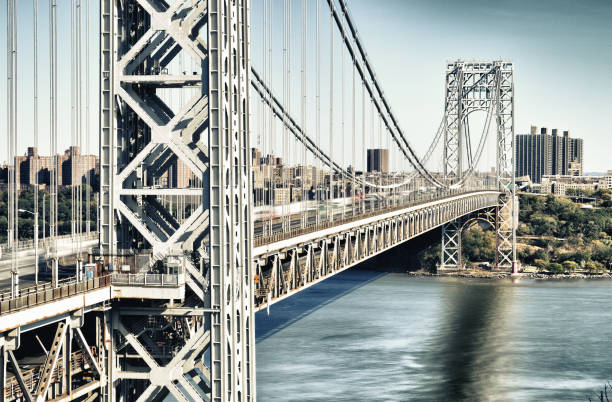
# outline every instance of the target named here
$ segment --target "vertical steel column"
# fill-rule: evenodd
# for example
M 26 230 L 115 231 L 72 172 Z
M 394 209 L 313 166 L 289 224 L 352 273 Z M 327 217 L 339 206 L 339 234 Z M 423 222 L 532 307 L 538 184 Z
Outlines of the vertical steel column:
M 117 52 L 115 48 L 118 40 L 116 32 L 117 28 L 117 2 L 110 0 L 101 0 L 100 5 L 100 132 L 99 151 L 100 179 L 99 210 L 98 214 L 100 223 L 99 233 L 100 239 L 100 252 L 112 255 L 116 254 L 117 240 L 114 212 L 114 194 L 113 179 L 116 174 L 116 148 L 117 127 L 118 115 L 114 112 L 115 104 L 114 67 L 117 61 Z
M 457 218 L 443 225 L 442 226 L 441 255 L 441 262 L 439 270 L 453 270 L 461 267 L 461 218 Z
M 7 348 L 5 339 L 0 339 L 2 342 L 0 349 L 0 402 L 6 401 L 6 391 L 7 369 Z
M 463 105 L 462 99 L 463 93 L 463 62 L 448 63 L 446 74 L 446 89 L 444 121 L 443 171 L 444 177 L 449 185 L 461 180 L 462 172 L 462 135 Z
M 518 221 L 517 213 L 518 209 L 518 201 L 516 195 L 514 153 L 514 98 L 513 75 L 513 64 L 509 62 L 496 62 L 496 75 L 495 79 L 497 95 L 496 109 L 498 126 L 497 127 L 497 161 L 496 168 L 498 188 L 502 193 L 499 197 L 496 231 L 497 236 L 496 268 L 506 270 L 512 269 L 513 274 L 517 272 L 516 257 L 516 228 Z
M 501 61 L 489 62 L 459 62 L 447 63 L 446 76 L 446 95 L 444 125 L 444 174 L 448 184 L 465 186 L 462 167 L 462 159 L 465 154 L 469 163 L 468 172 L 476 167 L 483 142 L 477 146 L 475 162 L 472 156 L 471 142 L 469 135 L 467 116 L 474 111 L 480 110 L 489 112 L 488 120 L 492 115 L 492 111 L 496 113 L 497 136 L 496 141 L 496 172 L 498 189 L 501 193 L 498 200 L 497 216 L 495 228 L 496 232 L 496 268 L 516 271 L 516 247 L 517 203 L 514 182 L 514 113 L 513 63 Z M 460 265 L 460 239 L 456 237 L 455 224 L 451 223 L 443 225 L 441 269 L 447 268 L 451 265 Z M 465 144 L 461 143 L 465 134 L 466 140 Z
M 252 230 L 250 208 L 251 195 L 249 151 L 249 73 L 250 69 L 249 18 L 249 0 L 226 1 L 214 0 L 209 2 L 209 82 L 210 120 L 209 131 L 210 175 L 210 244 L 211 302 L 213 308 L 219 308 L 221 312 L 212 314 L 211 351 L 212 401 L 255 401 L 253 294 L 251 286 L 252 266 L 251 256 L 252 246 Z
M 115 338 L 113 334 L 116 320 L 118 316 L 117 312 L 108 311 L 102 312 L 102 330 L 103 356 L 104 360 L 102 366 L 102 373 L 105 377 L 106 380 L 101 390 L 102 397 L 102 401 L 107 402 L 113 402 L 116 400 L 115 377 L 116 360 L 115 345 Z

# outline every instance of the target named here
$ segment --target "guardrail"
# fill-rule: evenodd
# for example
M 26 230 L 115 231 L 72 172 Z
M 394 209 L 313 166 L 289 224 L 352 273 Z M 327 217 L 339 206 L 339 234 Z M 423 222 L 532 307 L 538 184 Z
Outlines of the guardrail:
M 426 204 L 432 201 L 440 200 L 461 195 L 473 193 L 477 191 L 486 191 L 486 189 L 481 190 L 453 191 L 446 193 L 442 196 L 436 193 L 428 194 L 426 196 L 410 200 L 404 203 L 390 207 L 368 211 L 364 213 L 359 212 L 351 216 L 318 223 L 312 223 L 299 228 L 291 229 L 267 235 L 254 236 L 253 245 L 257 247 L 283 240 L 340 225 L 382 214 L 399 210 L 414 206 Z
M 66 278 L 59 282 L 57 288 L 51 283 L 46 283 L 26 288 L 20 289 L 18 296 L 13 298 L 10 292 L 0 293 L 0 315 L 25 309 L 71 296 L 102 288 L 110 285 L 125 286 L 151 286 L 174 287 L 181 286 L 185 283 L 184 274 L 148 274 L 108 273 L 109 274 L 78 282 L 75 277 Z
M 156 274 L 140 273 L 136 274 L 118 273 L 112 273 L 112 285 L 121 285 L 154 286 L 178 286 L 184 284 L 184 275 L 180 274 Z
M 107 275 L 78 282 L 75 277 L 65 279 L 55 288 L 52 283 L 47 283 L 27 288 L 21 289 L 17 297 L 11 298 L 11 293 L 5 293 L 0 296 L 0 314 L 17 311 L 64 298 L 108 286 L 112 283 L 110 275 Z
M 39 247 L 44 248 L 42 247 L 48 246 L 53 244 L 55 240 L 75 239 L 75 241 L 80 238 L 81 241 L 88 240 L 94 240 L 99 237 L 98 232 L 91 232 L 89 235 L 85 234 L 78 236 L 74 236 L 70 234 L 53 237 L 47 237 L 43 239 L 38 240 Z M 22 240 L 17 243 L 16 250 L 19 251 L 34 248 L 34 240 Z M 9 247 L 7 243 L 0 245 L 3 254 L 11 252 L 13 247 Z

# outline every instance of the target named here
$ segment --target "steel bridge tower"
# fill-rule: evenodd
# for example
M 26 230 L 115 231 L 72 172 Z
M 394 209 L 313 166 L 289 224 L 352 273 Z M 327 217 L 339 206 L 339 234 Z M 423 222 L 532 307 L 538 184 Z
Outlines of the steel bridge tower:
M 501 192 L 498 205 L 494 213 L 493 225 L 496 235 L 496 269 L 516 271 L 516 234 L 518 203 L 515 192 L 514 177 L 514 106 L 513 63 L 504 61 L 486 62 L 457 62 L 446 63 L 446 89 L 443 140 L 443 172 L 447 185 L 457 187 L 466 186 L 466 182 L 475 167 L 468 128 L 468 116 L 475 111 L 483 111 L 488 113 L 488 119 L 494 119 L 496 128 L 496 187 Z M 465 223 L 472 220 L 468 217 L 450 222 L 442 226 L 442 244 L 440 269 L 456 269 L 461 266 L 461 233 Z M 466 160 L 469 167 L 464 168 Z
M 116 301 L 103 317 L 107 334 L 104 367 L 108 380 L 103 400 L 149 400 L 161 393 L 170 392 L 176 400 L 200 400 L 209 395 L 212 401 L 255 401 L 254 338 L 251 250 L 252 234 L 249 147 L 249 85 L 250 79 L 249 0 L 176 0 L 171 2 L 148 0 L 101 0 L 101 112 L 100 157 L 101 202 L 100 255 L 117 269 L 131 263 L 131 271 L 165 274 L 170 270 L 184 274 L 187 286 L 183 298 L 167 300 L 161 304 L 128 305 Z M 126 346 L 137 355 L 137 363 L 127 357 Z M 162 350 L 156 345 L 156 339 L 163 339 L 169 345 Z M 179 177 L 190 176 L 189 183 L 181 183 Z

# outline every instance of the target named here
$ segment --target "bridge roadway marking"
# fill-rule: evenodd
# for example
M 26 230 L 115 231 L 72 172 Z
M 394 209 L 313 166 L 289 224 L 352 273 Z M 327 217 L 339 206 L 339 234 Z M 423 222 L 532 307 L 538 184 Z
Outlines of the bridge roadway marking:
M 329 228 L 323 229 L 265 245 L 253 248 L 253 258 L 257 258 L 267 254 L 274 253 L 293 246 L 304 243 L 308 243 L 338 233 L 348 231 L 357 227 L 363 226 L 400 215 L 402 215 L 430 207 L 475 196 L 486 195 L 499 195 L 500 193 L 496 191 L 477 191 L 449 197 L 443 198 L 423 204 L 414 205 L 406 208 L 385 213 L 350 222 Z

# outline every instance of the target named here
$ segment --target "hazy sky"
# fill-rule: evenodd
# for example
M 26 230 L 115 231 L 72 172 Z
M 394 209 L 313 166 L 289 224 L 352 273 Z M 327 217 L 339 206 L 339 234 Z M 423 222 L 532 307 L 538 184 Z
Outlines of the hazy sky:
M 349 4 L 363 41 L 387 96 L 401 120 L 401 125 L 411 133 L 432 133 L 440 120 L 444 89 L 444 62 L 448 60 L 480 60 L 505 59 L 515 62 L 515 133 L 527 132 L 532 125 L 569 130 L 571 136 L 584 138 L 585 171 L 600 171 L 612 168 L 612 80 L 612 0 L 519 0 L 501 1 L 475 0 L 388 0 L 382 1 L 352 0 Z M 419 149 L 426 149 L 426 136 L 411 135 L 411 139 Z
M 442 117 L 444 88 L 444 62 L 450 60 L 486 60 L 505 59 L 515 62 L 515 133 L 527 132 L 531 124 L 570 131 L 570 135 L 585 138 L 585 171 L 601 171 L 612 168 L 609 156 L 612 148 L 612 85 L 609 77 L 612 69 L 612 0 L 489 1 L 481 0 L 448 1 L 444 0 L 349 0 L 349 5 L 363 42 L 387 97 L 402 126 L 420 154 L 424 152 Z M 25 146 L 32 142 L 31 128 L 32 54 L 24 45 L 32 43 L 31 1 L 19 0 L 20 80 L 19 152 L 25 152 Z M 47 0 L 40 0 L 40 27 L 41 53 L 40 72 L 41 150 L 48 150 L 48 49 Z M 61 103 L 65 106 L 70 104 L 69 75 L 69 0 L 59 0 Z M 0 133 L 0 160 L 6 158 L 6 0 L 0 0 L 0 23 L 2 39 L 0 43 Z M 91 54 L 92 66 L 91 108 L 97 108 L 97 39 L 93 33 Z M 69 107 L 60 117 L 60 151 L 70 143 Z M 91 0 L 92 32 L 97 30 L 98 0 Z M 97 138 L 97 118 L 92 116 L 92 135 Z M 97 139 L 92 138 L 92 151 L 97 151 Z M 253 0 L 253 10 L 260 5 L 261 0 Z M 299 8 L 300 1 L 293 0 L 294 8 Z M 322 0 L 324 11 L 327 2 Z

